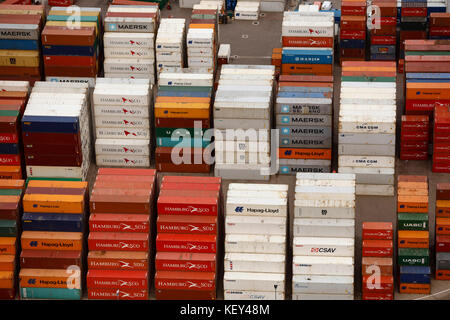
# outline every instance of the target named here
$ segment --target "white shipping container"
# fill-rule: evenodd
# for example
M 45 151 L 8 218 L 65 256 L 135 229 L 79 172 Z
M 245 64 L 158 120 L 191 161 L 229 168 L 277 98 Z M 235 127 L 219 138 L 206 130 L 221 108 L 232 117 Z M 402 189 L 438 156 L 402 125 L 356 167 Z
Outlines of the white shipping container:
M 136 117 L 126 116 L 99 116 L 95 118 L 95 124 L 97 128 L 104 127 L 127 128 L 149 128 L 150 126 L 149 118 Z
M 394 186 L 392 185 L 385 185 L 365 184 L 357 184 L 356 189 L 356 194 L 359 195 L 365 195 L 384 196 L 394 196 Z
M 94 104 L 120 105 L 121 106 L 137 105 L 148 106 L 150 102 L 150 99 L 148 91 L 142 90 L 122 90 L 124 91 L 119 93 L 117 89 L 103 89 L 95 88 L 93 95 L 93 100 Z
M 395 134 L 395 121 L 388 119 L 384 122 L 370 122 L 360 121 L 350 122 L 348 118 L 346 121 L 339 121 L 339 132 L 344 133 L 344 132 L 353 133 L 372 133 L 376 134 L 381 133 L 391 134 Z
M 214 117 L 222 119 L 234 119 L 238 118 L 251 119 L 262 119 L 269 120 L 271 116 L 270 108 L 268 104 L 264 104 L 248 106 L 243 106 L 242 104 L 232 103 L 231 104 L 225 103 L 214 103 Z
M 111 58 L 115 59 L 114 58 L 118 59 L 120 58 L 125 59 L 129 58 L 138 59 L 154 59 L 155 55 L 154 50 L 147 48 L 137 48 L 129 47 L 125 48 L 111 47 L 105 47 L 104 50 L 104 54 L 106 59 Z
M 342 295 L 349 295 L 353 296 L 354 292 L 354 277 L 352 276 L 319 275 L 293 275 L 292 288 L 293 293 L 301 294 Z
M 262 184 L 242 183 L 230 183 L 228 187 L 228 190 L 253 191 L 270 191 L 287 192 L 289 187 L 288 185 L 284 184 Z
M 154 48 L 154 44 L 155 40 L 154 33 L 131 33 L 109 32 L 105 32 L 103 37 L 104 43 L 105 48 L 119 47 L 124 48 L 122 47 L 141 48 Z
M 286 258 L 284 255 L 274 254 L 266 254 L 232 253 L 225 253 L 224 264 L 224 271 L 245 272 L 254 272 L 275 273 L 285 273 L 285 262 Z
M 175 73 L 177 74 L 169 73 L 161 73 L 159 77 L 159 85 L 164 86 L 205 86 L 210 87 L 213 83 L 213 76 L 210 74 L 191 74 Z
M 293 235 L 301 237 L 326 237 L 349 238 L 355 238 L 355 219 L 322 219 L 300 218 L 295 218 L 293 229 L 294 227 Z
M 150 167 L 150 160 L 149 156 L 129 155 L 106 155 L 96 154 L 96 162 L 98 166 L 104 166 L 109 167 L 107 166 L 118 167 L 116 166 L 125 167 Z
M 371 145 L 349 144 L 338 144 L 338 155 L 354 155 L 369 154 L 375 156 L 395 156 L 395 145 L 391 144 L 387 145 Z
M 271 291 L 284 292 L 285 286 L 285 275 L 277 273 L 255 273 L 233 272 L 224 272 L 224 290 L 235 290 L 258 291 Z
M 228 152 L 235 152 L 239 151 L 244 152 L 257 152 L 266 153 L 270 152 L 270 144 L 267 142 L 251 141 L 247 142 L 243 141 L 239 141 L 215 140 L 215 148 L 217 152 L 225 151 Z
M 309 294 L 293 293 L 292 296 L 292 300 L 306 300 L 304 301 L 313 300 L 322 300 L 320 301 L 329 300 L 354 300 L 354 295 L 352 294 L 348 295 L 332 294 Z
M 277 291 L 252 291 L 232 290 L 224 290 L 224 300 L 285 300 L 285 293 Z
M 226 233 L 229 234 L 260 235 L 258 234 L 277 235 L 286 235 L 286 217 L 270 216 L 242 215 L 227 215 L 225 219 L 225 223 Z M 240 211 L 241 207 L 237 207 L 238 211 Z
M 345 276 L 353 276 L 354 272 L 354 257 L 328 257 L 306 256 L 293 256 L 293 275 L 322 275 Z
M 148 128 L 141 128 L 143 129 L 135 128 L 96 128 L 96 137 L 100 139 L 149 139 L 150 135 Z
M 152 59 L 116 59 L 106 58 L 104 61 L 104 69 L 105 73 L 116 73 L 139 74 L 145 74 L 154 75 L 154 69 L 155 61 Z
M 257 130 L 262 129 L 271 129 L 271 124 L 269 120 L 263 119 L 241 119 L 237 118 L 233 119 L 220 119 L 214 118 L 214 128 L 217 129 L 253 129 Z
M 72 167 L 50 166 L 26 166 L 27 176 L 30 177 L 37 177 L 60 178 L 71 178 L 84 179 L 85 175 L 83 172 L 82 167 Z
M 285 255 L 286 251 L 286 237 L 285 235 L 286 231 L 284 231 L 284 236 L 263 234 L 254 235 L 244 234 L 227 234 L 225 237 L 225 252 L 232 253 L 257 253 L 276 254 Z
M 355 219 L 355 208 L 353 207 L 344 208 L 322 207 L 307 207 L 297 206 L 298 202 L 303 200 L 295 200 L 294 217 L 297 218 L 319 218 L 342 219 Z
M 323 256 L 346 257 L 354 257 L 355 245 L 354 238 L 330 238 L 308 237 L 294 237 L 293 242 L 293 255 L 308 256 Z
M 373 145 L 384 145 L 389 144 L 394 145 L 396 140 L 395 134 L 383 134 L 361 133 L 339 133 L 339 144 L 350 144 Z
M 123 115 L 128 116 L 126 115 L 139 116 L 145 118 L 149 117 L 149 106 L 128 106 L 124 107 L 120 106 L 98 105 L 94 105 L 94 112 L 95 116 Z
M 226 201 L 226 215 L 235 215 L 240 216 L 245 215 L 254 216 L 283 217 L 287 217 L 287 199 L 278 199 L 256 198 L 232 198 L 228 197 Z
M 287 199 L 287 192 L 283 191 L 277 191 L 245 190 L 228 190 L 227 194 L 227 198 L 246 198 L 244 199 L 252 198 L 256 199 L 260 198 L 271 199 Z
M 95 143 L 95 151 L 97 155 L 106 155 L 119 154 L 128 155 L 128 154 L 135 155 L 150 156 L 150 140 L 142 140 L 120 139 L 97 139 Z
M 395 157 L 379 156 L 339 156 L 338 162 L 339 166 L 350 167 L 373 167 L 384 168 L 395 167 Z
M 270 166 L 263 164 L 253 165 L 255 164 L 216 164 L 214 168 L 214 175 L 217 177 L 221 177 L 228 180 L 247 180 L 270 181 Z

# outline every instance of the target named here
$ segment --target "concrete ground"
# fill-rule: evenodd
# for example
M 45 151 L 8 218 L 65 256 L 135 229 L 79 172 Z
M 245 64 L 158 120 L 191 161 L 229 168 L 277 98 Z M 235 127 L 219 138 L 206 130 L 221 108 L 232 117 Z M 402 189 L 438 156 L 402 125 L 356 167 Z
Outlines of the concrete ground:
M 231 43 L 232 59 L 230 63 L 239 64 L 270 64 L 272 49 L 276 47 L 281 47 L 281 31 L 282 13 L 263 13 L 256 24 L 250 21 L 230 21 L 225 25 L 219 25 L 219 43 Z M 361 284 L 361 227 L 363 221 L 391 221 L 396 229 L 396 197 L 358 196 L 356 203 L 356 245 L 355 268 L 355 286 L 356 298 L 360 300 Z M 449 182 L 449 175 L 431 172 L 431 161 L 401 161 L 397 158 L 396 169 L 396 174 L 425 175 L 429 177 L 430 199 L 429 213 L 430 225 L 430 241 L 432 248 L 434 248 L 435 210 L 435 191 L 437 182 Z M 430 296 L 400 294 L 396 285 L 395 299 L 400 300 L 425 299 L 436 300 L 450 300 L 450 281 L 432 280 L 432 292 Z M 179 9 L 177 1 L 170 1 L 172 10 L 162 9 L 162 17 L 186 18 L 188 23 L 192 9 Z M 269 183 L 281 183 L 290 185 L 290 213 L 293 214 L 293 204 L 295 180 L 295 176 L 273 176 Z M 339 109 L 340 67 L 336 63 L 335 68 L 335 85 L 334 89 L 335 95 L 334 114 L 338 115 Z M 404 103 L 403 94 L 403 75 L 398 76 L 398 120 L 402 113 Z M 75 3 L 80 6 L 102 7 L 107 8 L 107 0 L 79 0 Z M 335 152 L 337 144 L 337 126 L 335 121 L 333 169 L 337 169 L 337 152 Z M 223 187 L 225 195 L 230 181 L 224 180 Z M 91 169 L 90 179 L 93 179 L 96 171 L 95 165 Z M 340 7 L 340 1 L 333 1 L 336 7 Z M 434 264 L 431 269 L 434 273 Z M 434 256 L 434 250 L 430 252 Z M 223 295 L 220 293 L 219 298 Z

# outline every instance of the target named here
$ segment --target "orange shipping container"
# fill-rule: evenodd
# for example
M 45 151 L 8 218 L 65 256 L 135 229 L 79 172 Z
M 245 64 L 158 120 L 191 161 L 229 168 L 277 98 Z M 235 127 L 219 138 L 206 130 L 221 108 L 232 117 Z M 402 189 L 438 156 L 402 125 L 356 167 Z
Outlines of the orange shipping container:
M 398 186 L 398 190 L 397 194 L 400 196 L 409 196 L 407 195 L 414 196 L 412 195 L 421 196 L 428 196 L 428 189 L 420 188 L 416 188 L 402 187 L 399 182 Z
M 15 269 L 15 256 L 13 255 L 0 255 L 0 271 L 14 271 Z
M 83 234 L 75 232 L 51 232 L 29 231 L 24 231 L 22 234 L 21 241 L 22 249 L 37 250 L 54 250 L 73 251 L 77 251 L 82 250 L 82 240 Z
M 436 280 L 450 280 L 450 270 L 436 270 Z
M 445 218 L 450 218 L 450 200 L 437 200 L 436 203 L 436 217 Z
M 74 270 L 70 271 L 65 269 L 25 269 L 20 269 L 19 279 L 20 287 L 54 288 L 61 288 L 80 289 L 81 285 L 81 272 Z
M 431 285 L 429 284 L 422 284 L 404 283 L 400 283 L 400 290 L 399 288 L 400 293 L 415 294 L 429 294 L 431 291 Z
M 36 180 L 32 180 L 28 182 L 28 187 L 32 187 L 53 188 L 87 188 L 88 184 L 87 182 L 71 181 L 52 181 Z
M 25 181 L 23 180 L 17 180 L 7 179 L 9 180 L 4 179 L 0 179 L 0 189 L 23 189 L 25 184 Z
M 6 289 L 13 288 L 14 286 L 14 272 L 10 271 L 0 271 L 0 289 Z
M 425 100 L 432 99 L 441 99 L 446 100 L 450 99 L 450 83 L 408 83 L 406 87 L 406 98 L 409 99 Z
M 0 255 L 15 255 L 16 253 L 16 238 L 14 237 L 0 237 Z
M 429 248 L 429 232 L 427 231 L 413 231 L 399 230 L 398 233 L 398 247 L 401 248 Z
M 84 211 L 85 204 L 84 200 L 84 196 L 74 195 L 53 195 L 25 194 L 23 198 L 23 207 L 25 212 L 36 212 L 59 213 L 82 214 Z
M 428 213 L 428 197 L 426 196 L 398 196 L 397 207 L 397 211 L 400 212 Z
M 436 218 L 436 234 L 441 235 L 450 235 L 450 218 L 438 218 L 440 217 Z
M 331 160 L 331 149 L 309 149 L 287 148 L 279 148 L 279 158 L 282 159 L 318 159 Z

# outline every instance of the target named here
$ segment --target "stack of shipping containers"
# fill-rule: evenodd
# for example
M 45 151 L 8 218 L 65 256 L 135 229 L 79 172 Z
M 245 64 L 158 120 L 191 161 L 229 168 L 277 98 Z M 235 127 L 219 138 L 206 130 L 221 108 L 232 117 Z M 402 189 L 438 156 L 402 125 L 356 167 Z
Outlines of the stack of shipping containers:
M 45 76 L 48 81 L 63 82 L 78 82 L 82 81 L 88 83 L 90 87 L 94 86 L 96 77 L 99 71 L 101 58 L 102 25 L 100 8 L 80 7 L 79 20 L 75 20 L 72 16 L 72 10 L 64 7 L 53 7 L 48 14 L 46 24 L 42 33 L 42 50 L 44 61 Z
M 106 78 L 138 78 L 149 79 L 151 84 L 155 84 L 155 41 L 157 29 L 157 24 L 159 16 L 159 10 L 157 6 L 119 6 L 111 5 L 108 9 L 105 20 L 104 47 L 104 70 Z
M 435 247 L 436 253 L 436 271 L 435 276 L 436 280 L 450 280 L 450 229 L 449 225 L 450 217 L 450 183 L 438 183 L 436 187 L 436 235 Z
M 400 150 L 400 160 L 428 160 L 429 137 L 430 131 L 429 117 L 426 115 L 418 115 L 411 114 L 401 116 L 401 127 Z
M 398 233 L 398 239 L 399 291 L 401 293 L 429 294 L 431 290 L 430 246 L 429 243 L 429 219 L 428 215 L 429 201 L 428 179 L 427 176 L 418 176 L 398 175 L 398 190 L 397 203 L 398 221 L 397 225 Z
M 20 257 L 21 261 L 19 279 L 21 299 L 49 299 L 80 300 L 82 296 L 85 274 L 83 262 L 86 253 L 84 244 L 85 236 L 85 225 L 88 213 L 88 183 L 79 181 L 50 181 L 36 180 L 28 183 L 23 199 L 23 208 L 21 244 L 22 251 Z
M 193 9 L 191 17 L 191 22 L 189 26 L 186 39 L 187 43 L 187 64 L 191 71 L 203 73 L 210 73 L 214 74 L 216 64 L 217 42 L 217 9 L 205 10 L 198 10 Z
M 448 103 L 443 104 L 438 102 L 436 102 L 434 109 L 434 119 L 433 142 L 433 158 L 432 171 L 435 172 L 450 173 L 450 135 L 449 137 L 450 129 L 450 104 Z
M 363 222 L 362 247 L 363 270 L 362 283 L 362 300 L 393 300 L 394 292 L 394 279 L 391 267 L 389 268 L 390 274 L 383 273 L 384 270 L 377 263 L 379 259 L 385 259 L 386 263 L 392 264 L 394 251 L 393 238 L 393 232 L 392 223 L 382 222 Z M 367 265 L 367 261 L 374 262 L 370 267 L 364 267 L 364 261 Z
M 293 227 L 293 268 L 292 291 L 294 300 L 354 300 L 354 258 L 355 236 L 355 190 L 356 186 L 354 174 L 320 173 L 298 173 L 295 191 L 295 209 Z
M 366 1 L 343 1 L 341 8 L 342 15 L 340 21 L 340 61 L 352 60 L 353 61 L 364 61 L 366 57 L 366 47 L 367 45 L 366 40 L 367 36 L 366 31 L 366 16 L 367 6 Z
M 432 12 L 429 16 L 429 39 L 438 40 L 450 39 L 450 13 Z
M 427 13 L 427 0 L 401 0 L 400 6 L 400 16 L 399 57 L 401 58 L 405 58 L 405 40 L 420 39 L 427 39 L 427 20 L 428 22 Z
M 226 202 L 225 225 L 225 244 L 224 279 L 224 299 L 229 300 L 285 300 L 286 270 L 286 249 L 288 218 L 288 185 L 258 184 L 241 184 L 231 183 L 229 187 Z
M 368 28 L 370 39 L 370 60 L 392 61 L 396 61 L 397 41 L 397 21 L 396 0 L 391 0 L 386 2 L 382 2 L 372 1 L 370 9 L 371 8 L 373 13 L 379 10 L 379 16 L 375 16 L 375 18 L 369 18 Z M 379 6 L 377 10 L 375 6 Z
M 74 178 L 80 180 L 85 180 L 89 169 L 91 152 L 89 96 L 88 96 L 88 83 L 35 82 L 22 119 L 22 130 L 27 177 Z
M 238 0 L 236 5 L 234 9 L 234 16 L 235 20 L 251 20 L 255 21 L 259 19 L 260 9 L 260 1 L 252 1 Z
M 366 62 L 344 61 L 342 65 L 342 75 L 339 118 L 339 153 L 338 164 L 340 173 L 356 173 L 356 194 L 361 195 L 371 195 L 394 196 L 394 190 L 396 123 L 396 62 L 380 62 L 376 61 Z
M 150 110 L 152 86 L 149 79 L 130 79 L 98 78 L 93 95 L 94 118 L 96 137 L 95 145 L 96 157 L 96 162 L 98 166 L 108 166 L 115 167 L 119 166 L 134 167 L 149 167 L 150 163 L 151 147 L 150 149 L 151 129 Z
M 219 250 L 220 246 L 218 244 L 221 216 L 221 179 L 213 177 L 191 177 L 187 176 L 177 177 L 166 176 L 163 180 L 157 203 L 158 220 L 157 225 L 156 250 L 156 269 L 155 282 L 156 300 L 216 300 Z
M 155 181 L 156 171 L 152 169 L 106 169 L 99 169 L 90 198 L 90 209 L 88 247 L 89 251 L 87 281 L 88 299 L 143 300 L 147 300 L 149 296 L 150 284 L 152 270 L 150 260 L 152 256 L 151 244 L 152 234 L 151 229 L 155 222 L 153 216 L 153 200 L 156 188 Z
M 16 298 L 17 282 L 17 258 L 20 248 L 20 240 L 19 236 L 21 231 L 20 223 L 21 215 L 21 207 L 22 195 L 24 187 L 24 180 L 2 179 L 0 182 L 0 243 L 0 278 L 2 284 L 0 288 L 0 300 L 12 300 Z
M 162 72 L 159 78 L 157 95 L 154 106 L 156 134 L 156 167 L 158 171 L 167 172 L 209 173 L 211 163 L 209 147 L 211 142 L 212 132 L 204 131 L 210 127 L 211 107 L 211 98 L 213 90 L 213 74 L 205 73 L 180 73 Z
M 362 296 L 362 300 L 394 300 L 394 274 L 393 270 L 394 260 L 394 247 L 393 242 L 394 236 L 393 225 L 389 222 L 363 222 L 362 227 L 363 248 L 362 263 L 362 285 L 363 289 Z M 364 239 L 368 240 L 366 251 L 364 248 Z M 378 288 L 377 283 L 379 279 L 380 288 Z
M 333 76 L 334 31 L 334 18 L 332 13 L 325 12 L 303 11 L 296 12 L 286 11 L 284 13 L 282 27 L 282 42 L 283 46 L 282 53 L 282 64 L 281 71 L 283 75 L 302 75 Z
M 299 76 L 281 75 L 279 81 L 276 102 L 276 126 L 279 130 L 281 141 L 279 151 L 280 174 L 294 174 L 298 172 L 311 172 L 326 173 L 331 171 L 331 165 L 333 112 L 332 108 L 333 94 L 333 76 Z M 285 145 L 284 142 L 290 143 L 295 139 L 296 145 Z
M 2 80 L 20 80 L 32 82 L 41 80 L 42 73 L 41 62 L 41 32 L 44 22 L 44 7 L 41 5 L 2 5 L 0 8 L 0 27 L 1 31 L 0 38 L 0 71 Z
M 158 30 L 158 34 L 156 38 L 156 69 L 158 77 L 161 72 L 180 72 L 184 66 L 185 54 L 185 39 L 186 41 L 185 19 L 162 18 Z
M 215 175 L 227 179 L 269 180 L 270 161 L 270 154 L 277 151 L 270 149 L 271 133 L 274 71 L 274 66 L 258 65 L 234 65 L 228 64 L 222 66 L 220 78 L 215 98 L 214 107 L 215 150 L 216 154 Z
M 330 172 L 331 164 L 332 132 L 333 73 L 334 31 L 334 19 L 333 14 L 326 12 L 303 11 L 296 12 L 285 12 L 283 20 L 281 70 L 282 74 L 278 88 L 276 112 L 276 126 L 280 131 L 280 171 L 283 175 L 298 172 Z
M 22 169 L 23 165 L 22 158 L 22 137 L 20 124 L 27 100 L 30 89 L 30 85 L 28 81 L 0 81 L 0 179 L 22 179 L 23 174 Z

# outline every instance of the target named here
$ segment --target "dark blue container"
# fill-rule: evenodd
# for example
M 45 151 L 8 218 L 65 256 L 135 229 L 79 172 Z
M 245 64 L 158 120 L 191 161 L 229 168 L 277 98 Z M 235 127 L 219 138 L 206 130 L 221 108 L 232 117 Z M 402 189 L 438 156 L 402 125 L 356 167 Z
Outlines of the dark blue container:
M 22 217 L 22 225 L 24 231 L 42 231 L 65 232 L 83 232 L 83 215 L 79 214 L 69 214 L 47 213 L 24 213 Z
M 4 143 L 6 144 L 0 144 L 0 154 L 19 154 L 20 152 L 18 144 L 8 143 Z
M 23 116 L 22 121 L 22 130 L 25 132 L 44 132 L 67 133 L 77 133 L 79 130 L 79 117 L 62 117 L 40 116 Z

